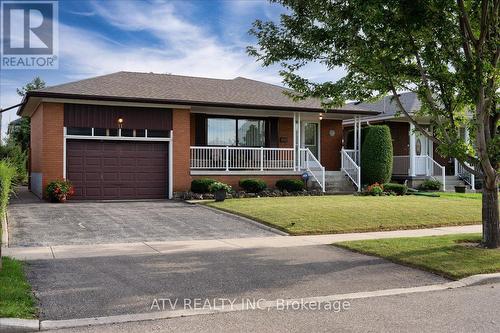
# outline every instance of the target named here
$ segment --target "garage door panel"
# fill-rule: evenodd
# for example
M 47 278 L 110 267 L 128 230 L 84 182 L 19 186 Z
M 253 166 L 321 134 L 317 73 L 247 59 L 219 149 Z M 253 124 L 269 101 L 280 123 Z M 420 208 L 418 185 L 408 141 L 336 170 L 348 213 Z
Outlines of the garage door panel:
M 85 140 L 67 140 L 67 177 L 73 184 L 75 188 L 75 199 L 129 199 L 152 198 L 163 198 L 167 197 L 168 165 L 168 143 L 164 142 L 103 141 Z

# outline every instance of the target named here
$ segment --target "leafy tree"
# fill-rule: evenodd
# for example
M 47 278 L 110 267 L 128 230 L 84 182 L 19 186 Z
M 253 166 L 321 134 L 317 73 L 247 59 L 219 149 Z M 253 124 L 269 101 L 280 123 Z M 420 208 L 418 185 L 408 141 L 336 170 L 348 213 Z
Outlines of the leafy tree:
M 19 125 L 15 126 L 10 134 L 9 133 L 8 143 L 20 145 L 23 151 L 27 150 L 29 146 L 30 136 L 30 121 L 29 117 L 23 117 L 21 120 Z M 35 77 L 33 80 L 21 88 L 17 88 L 17 94 L 24 97 L 28 91 L 44 88 L 46 85 L 44 81 L 39 77 Z
M 280 23 L 255 21 L 250 33 L 258 38 L 258 47 L 249 47 L 248 52 L 267 66 L 278 62 L 281 66 L 280 74 L 286 84 L 298 93 L 291 93 L 292 98 L 320 97 L 327 107 L 342 105 L 347 100 L 369 100 L 391 94 L 400 110 L 420 131 L 438 145 L 441 154 L 457 158 L 466 169 L 483 179 L 483 244 L 490 248 L 500 247 L 500 237 L 498 197 L 500 153 L 500 112 L 498 108 L 499 80 L 498 62 L 500 57 L 499 14 L 500 0 L 307 0 L 279 0 L 289 11 L 281 16 Z M 423 104 L 420 115 L 428 116 L 435 131 L 431 133 L 416 122 L 408 113 L 398 96 L 399 91 L 415 91 Z M 315 82 L 301 75 L 299 70 L 308 63 L 321 63 L 327 71 L 341 66 L 347 74 L 337 82 Z M 460 128 L 469 128 L 472 144 L 460 137 Z
M 365 138 L 363 142 L 361 151 L 362 183 L 370 185 L 376 183 L 383 184 L 389 182 L 392 174 L 393 160 L 393 151 L 392 140 L 390 130 L 387 125 L 376 125 L 367 127 Z

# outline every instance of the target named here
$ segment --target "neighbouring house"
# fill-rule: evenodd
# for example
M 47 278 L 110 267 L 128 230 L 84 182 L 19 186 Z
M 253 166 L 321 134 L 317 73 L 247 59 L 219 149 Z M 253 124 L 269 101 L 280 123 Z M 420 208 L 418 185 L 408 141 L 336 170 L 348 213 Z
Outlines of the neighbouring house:
M 445 185 L 445 190 L 453 188 L 453 186 L 465 183 L 468 187 L 474 190 L 475 186 L 474 176 L 465 170 L 456 159 L 443 157 L 436 150 L 437 146 L 429 139 L 417 130 L 414 126 L 400 110 L 392 96 L 387 96 L 375 103 L 352 103 L 348 105 L 380 112 L 375 116 L 362 117 L 361 126 L 369 124 L 385 124 L 390 128 L 393 144 L 393 179 L 397 181 L 406 181 L 412 186 L 416 186 L 426 179 L 432 178 L 438 180 Z M 433 131 L 428 117 L 420 116 L 416 113 L 421 109 L 421 103 L 417 95 L 413 91 L 399 94 L 400 101 L 408 112 L 413 115 L 415 120 L 427 130 Z M 348 142 L 354 141 L 348 136 L 355 126 L 353 120 L 348 119 L 343 122 L 344 130 L 344 139 Z M 463 139 L 468 139 L 468 133 L 465 128 L 461 133 Z M 347 148 L 351 143 L 347 143 Z
M 301 177 L 305 172 L 321 189 L 342 190 L 346 185 L 353 190 L 350 180 L 359 188 L 359 168 L 342 148 L 342 121 L 377 115 L 378 112 L 352 105 L 324 111 L 318 99 L 295 101 L 285 94 L 286 88 L 240 77 L 233 79 L 219 79 L 148 73 L 120 72 L 33 91 L 26 95 L 18 114 L 31 117 L 30 190 L 40 197 L 49 181 L 68 178 L 75 186 L 75 199 L 108 199 L 171 198 L 178 192 L 189 191 L 192 179 L 207 177 L 214 178 L 236 187 L 241 178 L 255 177 L 265 180 L 270 188 L 280 178 Z

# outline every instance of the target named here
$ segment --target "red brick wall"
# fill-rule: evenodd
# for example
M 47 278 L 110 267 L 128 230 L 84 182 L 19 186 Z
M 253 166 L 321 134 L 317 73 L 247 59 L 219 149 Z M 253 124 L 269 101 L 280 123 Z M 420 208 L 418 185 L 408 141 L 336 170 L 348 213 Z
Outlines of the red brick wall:
M 279 118 L 278 123 L 278 134 L 279 132 L 278 144 L 279 148 L 293 148 L 293 118 Z M 281 142 L 281 138 L 286 140 L 286 142 Z
M 269 188 L 274 188 L 277 180 L 284 179 L 301 179 L 301 175 L 208 175 L 206 176 L 192 176 L 192 179 L 209 178 L 217 180 L 230 185 L 236 190 L 240 190 L 239 185 L 239 180 L 242 179 L 252 178 L 256 179 L 260 179 L 264 180 Z M 189 190 L 190 186 L 188 188 L 183 190 Z M 183 191 L 182 189 L 178 191 Z
M 43 139 L 42 143 L 43 151 L 42 161 L 43 179 L 42 185 L 44 190 L 45 187 L 50 181 L 63 179 L 63 146 L 64 142 L 63 131 L 64 127 L 63 123 L 64 117 L 64 105 L 60 103 L 43 103 Z
M 321 148 L 320 157 L 321 161 L 320 161 L 327 171 L 331 171 L 340 170 L 340 153 L 342 146 L 342 121 L 340 120 L 322 119 L 320 127 L 320 150 Z M 333 137 L 329 135 L 330 130 L 334 130 L 335 134 Z
M 191 124 L 190 110 L 174 109 L 172 114 L 173 130 L 173 192 L 185 191 L 190 188 L 191 179 L 190 172 L 190 152 L 191 130 Z

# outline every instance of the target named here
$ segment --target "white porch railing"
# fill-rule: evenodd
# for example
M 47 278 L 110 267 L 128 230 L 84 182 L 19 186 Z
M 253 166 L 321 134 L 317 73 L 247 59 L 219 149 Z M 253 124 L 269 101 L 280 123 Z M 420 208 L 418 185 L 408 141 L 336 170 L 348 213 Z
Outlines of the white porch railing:
M 462 164 L 457 161 L 456 162 L 456 169 L 457 167 L 456 173 L 457 177 L 466 183 L 470 186 L 472 190 L 475 190 L 475 175 L 466 170 Z M 469 167 L 473 168 L 473 167 L 469 165 Z
M 415 169 L 413 173 L 414 176 L 425 176 L 440 180 L 443 186 L 443 190 L 445 190 L 446 186 L 445 167 L 440 165 L 440 164 L 427 155 L 419 155 L 415 156 L 414 165 Z M 392 175 L 412 175 L 411 165 L 410 160 L 410 156 L 406 155 L 402 155 L 398 156 L 393 156 L 393 168 Z
M 434 179 L 441 178 L 442 188 L 443 191 L 446 191 L 446 180 L 445 167 L 440 165 L 440 164 L 427 155 L 424 155 L 425 159 L 423 159 L 425 166 L 426 175 Z
M 294 170 L 294 148 L 234 147 L 216 147 L 196 146 L 190 148 L 190 154 L 191 160 L 190 165 L 191 169 L 206 170 L 258 170 L 262 171 L 269 170 Z
M 323 192 L 325 192 L 326 185 L 325 182 L 325 167 L 321 165 L 321 164 L 311 151 L 307 148 L 300 148 L 300 168 L 307 171 L 314 179 L 320 186 Z
M 361 191 L 361 170 L 360 166 L 356 163 L 352 157 L 354 150 L 349 150 L 341 149 L 341 171 L 345 173 L 351 180 L 357 188 L 358 192 Z

